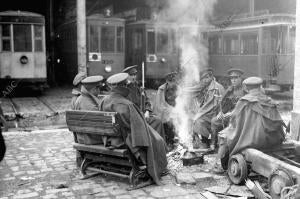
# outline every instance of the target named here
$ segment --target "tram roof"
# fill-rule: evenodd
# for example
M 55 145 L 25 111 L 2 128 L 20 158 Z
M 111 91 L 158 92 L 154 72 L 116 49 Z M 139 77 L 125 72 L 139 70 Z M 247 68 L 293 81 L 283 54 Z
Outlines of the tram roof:
M 169 22 L 163 22 L 152 20 L 138 20 L 140 21 L 129 22 L 128 24 L 132 25 L 136 24 L 136 25 L 140 24 L 151 25 L 155 25 L 153 24 L 160 25 L 169 24 L 176 25 L 175 23 Z
M 21 24 L 44 24 L 45 22 L 45 18 L 43 15 L 36 13 L 24 11 L 13 11 L 9 10 L 11 11 L 6 11 L 0 12 L 0 23 L 4 23 Z
M 44 17 L 43 15 L 36 13 L 26 11 L 22 11 L 16 10 L 18 11 L 11 10 L 6 11 L 0 12 L 0 16 L 22 16 L 37 17 Z
M 281 22 L 273 22 L 271 23 L 260 24 L 250 25 L 245 25 L 237 26 L 222 28 L 216 27 L 210 28 L 205 32 L 216 32 L 223 31 L 240 30 L 251 29 L 263 27 L 277 26 L 284 25 L 288 25 L 293 26 L 297 25 L 295 23 Z
M 125 22 L 125 19 L 114 17 L 106 17 L 102 14 L 93 14 L 88 16 L 85 18 L 90 19 L 100 20 L 107 21 L 116 21 Z
M 281 23 L 279 22 L 286 23 L 295 23 L 295 19 L 296 19 L 295 15 L 289 14 L 262 14 L 262 15 L 243 17 L 234 17 L 236 16 L 229 17 L 225 20 L 219 20 L 212 23 L 216 26 L 223 27 L 221 26 L 232 27 L 238 26 L 255 25 L 262 24 L 277 23 Z

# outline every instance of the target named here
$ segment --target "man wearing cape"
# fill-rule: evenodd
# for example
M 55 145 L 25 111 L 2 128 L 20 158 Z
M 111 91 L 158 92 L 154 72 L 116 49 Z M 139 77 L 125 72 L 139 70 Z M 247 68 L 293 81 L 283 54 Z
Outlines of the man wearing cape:
M 221 160 L 223 168 L 226 169 L 228 160 L 229 157 L 242 151 L 247 148 L 254 148 L 260 150 L 262 150 L 278 146 L 284 141 L 285 137 L 283 129 L 284 123 L 278 111 L 275 103 L 267 96 L 263 93 L 261 86 L 263 80 L 258 77 L 249 77 L 242 82 L 247 86 L 248 93 L 239 100 L 232 113 L 230 123 L 228 127 L 219 133 L 220 143 L 217 160 L 214 170 L 214 172 L 218 173 L 223 171 L 218 161 Z
M 143 114 L 137 106 L 132 102 L 127 99 L 129 92 L 128 88 L 126 88 L 127 84 L 126 82 L 128 77 L 128 73 L 120 73 L 112 76 L 107 79 L 107 83 L 111 86 L 111 91 L 109 95 L 103 98 L 103 100 L 101 103 L 101 111 L 108 111 L 117 112 L 121 127 L 123 138 L 124 136 L 124 141 L 138 161 L 142 164 L 146 165 L 148 173 L 156 184 L 161 184 L 160 179 L 161 176 L 166 169 L 167 164 L 166 151 L 166 144 L 164 140 L 151 126 L 147 124 Z
M 134 103 L 144 114 L 146 120 L 149 125 L 153 128 L 165 139 L 165 133 L 163 124 L 159 117 L 153 114 L 152 107 L 149 97 L 148 97 L 146 92 L 142 90 L 142 88 L 138 85 L 137 78 L 137 65 L 133 65 L 133 66 L 126 67 L 122 72 L 126 73 L 129 75 L 127 88 L 129 89 L 129 93 L 127 99 L 128 99 Z M 142 104 L 142 97 L 144 97 L 144 104 Z M 144 96 L 141 95 L 144 94 Z

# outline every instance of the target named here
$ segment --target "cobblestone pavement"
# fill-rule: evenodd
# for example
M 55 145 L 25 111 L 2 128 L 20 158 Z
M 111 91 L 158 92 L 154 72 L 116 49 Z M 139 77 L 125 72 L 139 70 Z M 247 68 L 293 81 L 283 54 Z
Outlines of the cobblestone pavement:
M 127 191 L 128 185 L 127 180 L 102 175 L 84 180 L 80 180 L 80 173 L 75 164 L 75 152 L 72 147 L 73 135 L 65 129 L 53 130 L 31 132 L 15 132 L 3 133 L 8 147 L 5 159 L 0 164 L 0 198 L 72 198 L 114 198 L 118 199 L 135 198 L 186 198 L 190 199 L 197 198 L 203 198 L 200 193 L 204 188 L 222 184 L 224 186 L 229 185 L 228 179 L 224 176 L 214 177 L 208 173 L 203 173 L 199 172 L 199 166 L 183 168 L 181 175 L 184 179 L 192 177 L 197 180 L 190 183 L 193 185 L 181 185 L 176 182 L 174 178 L 170 175 L 163 178 L 163 186 L 152 185 L 141 189 L 131 191 Z M 201 171 L 206 169 L 204 164 Z

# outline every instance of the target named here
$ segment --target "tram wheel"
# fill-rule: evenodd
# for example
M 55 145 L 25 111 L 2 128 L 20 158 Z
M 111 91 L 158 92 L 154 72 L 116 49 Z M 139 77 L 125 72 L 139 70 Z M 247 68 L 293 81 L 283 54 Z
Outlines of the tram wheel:
M 280 199 L 281 197 L 281 191 L 284 187 L 293 186 L 294 184 L 293 178 L 292 177 L 289 173 L 289 172 L 283 169 L 277 169 L 270 175 L 268 181 L 269 191 L 272 198 L 273 199 Z
M 248 170 L 246 161 L 242 155 L 241 154 L 237 154 L 232 156 L 231 156 L 228 163 L 228 174 L 230 181 L 234 183 L 235 184 L 239 184 L 243 183 L 246 178 L 248 174 Z

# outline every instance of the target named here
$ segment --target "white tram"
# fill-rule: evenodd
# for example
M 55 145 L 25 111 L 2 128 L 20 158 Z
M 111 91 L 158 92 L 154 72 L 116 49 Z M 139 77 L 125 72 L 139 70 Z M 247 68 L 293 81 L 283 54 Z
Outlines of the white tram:
M 1 85 L 7 85 L 7 82 L 24 86 L 33 86 L 41 90 L 45 88 L 47 79 L 46 58 L 45 35 L 45 17 L 36 13 L 20 11 L 5 11 L 0 13 L 0 77 Z

